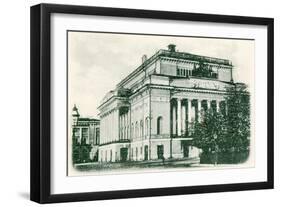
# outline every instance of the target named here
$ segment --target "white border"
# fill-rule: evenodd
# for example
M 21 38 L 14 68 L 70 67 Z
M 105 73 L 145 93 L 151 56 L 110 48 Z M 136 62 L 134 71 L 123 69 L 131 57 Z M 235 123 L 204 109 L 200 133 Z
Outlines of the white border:
M 187 186 L 236 183 L 267 181 L 267 86 L 267 33 L 266 26 L 258 26 L 240 25 L 216 23 L 204 23 L 180 21 L 156 20 L 147 19 L 127 18 L 105 17 L 82 15 L 60 14 L 51 14 L 51 92 L 52 96 L 51 115 L 52 119 L 51 124 L 51 194 L 73 193 L 131 189 L 138 189 L 162 187 Z M 255 81 L 260 84 L 255 84 L 255 113 L 255 135 L 255 168 L 242 169 L 212 170 L 151 173 L 95 176 L 69 177 L 66 176 L 67 151 L 66 134 L 66 36 L 66 30 L 78 30 L 115 32 L 138 33 L 163 34 L 193 36 L 244 38 L 255 39 Z

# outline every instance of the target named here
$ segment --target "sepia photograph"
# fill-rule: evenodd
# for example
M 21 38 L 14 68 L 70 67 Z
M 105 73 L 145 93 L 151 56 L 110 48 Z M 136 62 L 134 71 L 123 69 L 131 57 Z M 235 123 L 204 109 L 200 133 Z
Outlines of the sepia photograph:
M 113 33 L 94 31 L 82 31 L 68 30 L 67 35 L 67 143 L 67 176 L 74 176 L 172 171 L 209 170 L 217 169 L 222 170 L 237 168 L 250 168 L 255 166 L 254 103 L 254 81 L 255 39 L 241 39 L 150 34 Z
M 268 189 L 274 189 L 274 19 L 255 16 L 235 16 L 225 12 L 218 14 L 196 13 L 158 10 L 57 4 L 39 4 L 31 7 L 30 84 L 30 116 L 30 200 L 40 203 L 49 203 L 148 197 Z

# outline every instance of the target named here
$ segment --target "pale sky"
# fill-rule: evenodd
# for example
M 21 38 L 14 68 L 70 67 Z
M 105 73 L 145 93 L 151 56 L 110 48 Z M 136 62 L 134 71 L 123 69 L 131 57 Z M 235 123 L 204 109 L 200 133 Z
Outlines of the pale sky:
M 172 43 L 177 45 L 176 49 L 181 52 L 186 52 L 201 55 L 226 59 L 231 60 L 234 66 L 233 77 L 235 82 L 243 82 L 247 84 L 252 92 L 253 91 L 254 83 L 254 40 L 219 39 L 209 38 L 179 37 L 120 34 L 99 33 L 85 32 L 68 32 L 68 68 L 69 80 L 68 84 L 69 106 L 72 108 L 75 102 L 82 116 L 90 116 L 95 118 L 99 118 L 97 109 L 101 100 L 108 91 L 113 90 L 118 83 L 141 64 L 141 58 L 145 53 L 149 59 L 155 52 L 161 49 L 167 49 L 167 45 Z

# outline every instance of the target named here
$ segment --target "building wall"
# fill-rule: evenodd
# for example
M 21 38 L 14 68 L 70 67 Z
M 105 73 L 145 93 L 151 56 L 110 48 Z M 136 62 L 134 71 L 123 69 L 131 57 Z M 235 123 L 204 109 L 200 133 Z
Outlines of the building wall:
M 151 125 L 151 131 L 152 137 L 166 138 L 170 136 L 170 90 L 152 88 L 154 89 L 151 89 L 151 114 L 152 118 Z M 161 133 L 157 135 L 157 119 L 162 116 L 162 122 Z
M 121 157 L 120 150 L 122 148 L 126 148 L 128 149 L 127 160 L 131 159 L 130 158 L 130 144 L 128 143 L 114 143 L 110 144 L 99 146 L 99 154 L 98 158 L 99 162 L 116 162 L 121 161 Z
M 177 69 L 183 69 L 187 71 L 191 71 L 191 75 L 195 67 L 198 67 L 199 62 L 188 60 L 182 60 L 171 58 L 162 58 L 159 60 L 160 64 L 160 70 L 156 70 L 158 74 L 161 74 L 171 76 L 178 76 L 177 71 Z M 208 66 L 212 68 L 212 71 L 218 74 L 218 80 L 223 81 L 230 82 L 231 80 L 232 66 L 223 66 L 216 64 L 210 63 L 206 63 Z
M 228 82 L 231 81 L 231 72 L 229 68 L 225 68 L 225 69 L 222 68 L 218 70 L 218 78 L 219 80 Z

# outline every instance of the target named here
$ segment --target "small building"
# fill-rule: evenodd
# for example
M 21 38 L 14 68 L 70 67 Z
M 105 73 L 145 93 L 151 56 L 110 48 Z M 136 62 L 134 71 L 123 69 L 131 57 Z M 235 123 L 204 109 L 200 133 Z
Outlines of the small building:
M 75 104 L 72 110 L 72 140 L 73 144 L 82 145 L 90 145 L 91 147 L 90 155 L 89 156 L 92 161 L 96 155 L 97 156 L 98 151 L 98 147 L 100 140 L 100 120 L 92 118 L 85 118 L 81 117 L 77 108 Z
M 175 45 L 171 44 L 167 50 L 162 49 L 157 52 L 150 58 L 143 56 L 141 65 L 119 83 L 114 90 L 108 92 L 102 100 L 98 108 L 100 112 L 100 127 L 99 162 L 134 161 L 175 158 L 198 158 L 200 150 L 192 145 L 192 128 L 194 121 L 200 121 L 202 113 L 209 109 L 226 111 L 226 105 L 224 97 L 226 93 L 226 88 L 233 86 L 233 79 L 232 74 L 233 66 L 230 60 L 196 55 L 185 52 L 178 52 Z

